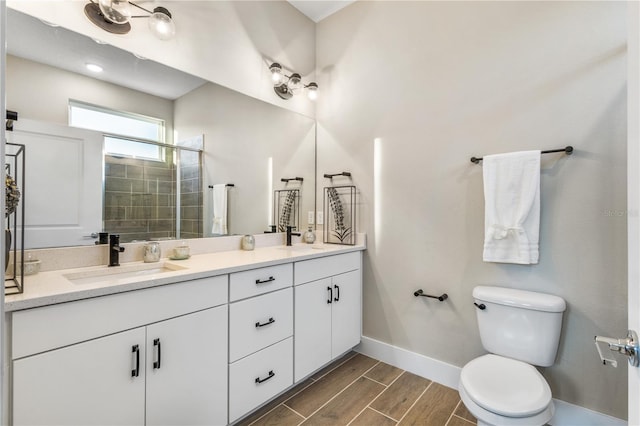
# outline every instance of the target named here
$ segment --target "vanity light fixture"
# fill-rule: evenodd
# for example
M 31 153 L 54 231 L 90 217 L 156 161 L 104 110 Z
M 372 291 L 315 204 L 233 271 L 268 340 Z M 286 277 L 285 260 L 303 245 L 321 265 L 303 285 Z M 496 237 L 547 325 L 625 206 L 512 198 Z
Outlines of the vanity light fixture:
M 306 90 L 308 98 L 311 100 L 317 99 L 318 93 L 318 85 L 314 81 L 306 85 L 302 82 L 300 74 L 292 73 L 289 77 L 283 73 L 282 66 L 278 63 L 272 63 L 269 68 L 272 75 L 272 81 L 274 85 L 274 90 L 277 95 L 283 99 L 289 99 L 294 95 Z
M 170 12 L 165 7 L 156 7 L 151 11 L 142 7 L 131 1 L 123 0 L 91 0 L 85 6 L 84 10 L 87 17 L 92 23 L 106 31 L 115 34 L 127 34 L 131 29 L 130 22 L 131 18 L 148 18 L 148 25 L 151 32 L 158 38 L 162 40 L 167 40 L 174 37 L 176 29 Z M 147 13 L 146 15 L 132 15 L 132 6 Z

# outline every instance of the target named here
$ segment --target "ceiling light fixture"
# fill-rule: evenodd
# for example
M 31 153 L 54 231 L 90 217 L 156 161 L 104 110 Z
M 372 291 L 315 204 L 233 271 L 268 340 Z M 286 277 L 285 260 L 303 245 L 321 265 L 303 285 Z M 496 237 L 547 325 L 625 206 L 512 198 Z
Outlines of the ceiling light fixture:
M 283 99 L 289 99 L 294 95 L 306 90 L 308 98 L 312 100 L 317 99 L 318 93 L 318 86 L 314 81 L 306 85 L 302 82 L 300 74 L 296 73 L 293 73 L 289 76 L 285 75 L 280 64 L 276 63 L 272 63 L 269 68 L 272 76 L 272 81 L 274 85 L 274 90 L 277 95 Z
M 148 23 L 150 31 L 158 38 L 162 40 L 168 40 L 175 36 L 176 29 L 171 14 L 165 7 L 156 7 L 151 11 L 144 8 L 131 1 L 123 0 L 90 0 L 90 3 L 86 4 L 84 10 L 87 17 L 93 24 L 108 32 L 115 34 L 127 34 L 132 29 L 129 21 L 133 18 L 148 18 Z M 132 6 L 147 13 L 147 15 L 132 15 Z
M 41 19 L 40 20 L 41 22 L 48 26 L 55 28 L 59 27 L 60 25 L 57 24 L 52 22 Z
M 95 73 L 99 73 L 103 71 L 103 68 L 99 65 L 91 63 L 86 63 L 85 65 L 88 70 Z

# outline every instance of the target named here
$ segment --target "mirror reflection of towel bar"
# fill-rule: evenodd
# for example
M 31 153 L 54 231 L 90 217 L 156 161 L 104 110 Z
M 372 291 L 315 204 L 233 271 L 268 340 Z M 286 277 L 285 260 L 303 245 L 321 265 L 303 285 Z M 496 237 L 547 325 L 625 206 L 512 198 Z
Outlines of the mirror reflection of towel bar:
M 349 172 L 340 172 L 342 173 L 328 174 L 324 174 L 324 178 L 332 179 L 332 178 L 336 176 L 340 176 L 351 177 L 351 173 Z

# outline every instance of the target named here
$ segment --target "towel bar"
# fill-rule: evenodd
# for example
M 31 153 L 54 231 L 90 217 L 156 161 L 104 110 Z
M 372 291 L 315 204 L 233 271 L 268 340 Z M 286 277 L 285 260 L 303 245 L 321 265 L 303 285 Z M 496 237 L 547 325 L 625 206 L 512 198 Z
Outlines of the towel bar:
M 228 187 L 234 187 L 235 185 L 231 183 L 229 183 L 224 186 Z M 209 190 L 210 189 L 212 189 L 215 187 L 212 185 L 208 185 Z
M 332 179 L 332 178 L 336 176 L 340 176 L 351 177 L 351 173 L 349 172 L 340 172 L 342 173 L 328 174 L 324 174 L 324 178 Z
M 566 148 L 541 151 L 541 154 L 553 153 L 560 152 L 564 152 L 568 155 L 571 155 L 573 151 L 573 147 L 571 146 L 564 147 Z M 479 164 L 479 162 L 483 160 L 483 158 L 471 157 L 470 161 L 475 164 Z
M 421 289 L 418 290 L 414 292 L 414 294 L 415 297 L 419 297 L 419 296 L 437 299 L 442 302 L 443 301 L 447 299 L 448 299 L 448 295 L 445 293 L 444 293 L 440 296 L 436 296 L 424 294 L 423 290 Z

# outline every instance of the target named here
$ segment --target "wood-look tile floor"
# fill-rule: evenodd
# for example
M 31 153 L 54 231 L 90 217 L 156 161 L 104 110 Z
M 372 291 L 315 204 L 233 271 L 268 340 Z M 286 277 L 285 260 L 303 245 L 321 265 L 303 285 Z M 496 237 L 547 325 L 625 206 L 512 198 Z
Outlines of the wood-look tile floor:
M 410 425 L 433 426 L 475 426 L 475 419 L 461 402 L 457 391 L 355 352 L 351 352 L 239 422 L 238 426 L 250 426 L 344 425 L 365 426 Z

